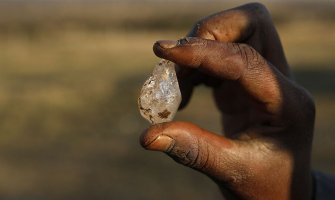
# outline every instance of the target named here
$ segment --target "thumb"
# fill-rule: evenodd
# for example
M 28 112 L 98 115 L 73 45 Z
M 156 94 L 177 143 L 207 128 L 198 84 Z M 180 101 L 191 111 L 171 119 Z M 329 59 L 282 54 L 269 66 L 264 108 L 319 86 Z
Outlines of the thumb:
M 141 136 L 140 141 L 141 145 L 147 150 L 160 151 L 164 152 L 171 157 L 177 162 L 200 171 L 216 180 L 223 181 L 228 178 L 225 173 L 229 171 L 230 166 L 236 166 L 234 163 L 236 160 L 231 153 L 235 146 L 234 142 L 216 134 L 204 130 L 193 124 L 185 122 L 172 122 L 168 123 L 163 123 L 152 126 Z
M 290 186 L 291 160 L 291 155 L 282 147 L 278 146 L 271 140 L 267 141 L 254 139 L 252 141 L 238 140 L 232 140 L 202 129 L 195 125 L 185 122 L 170 122 L 151 126 L 140 138 L 141 145 L 148 150 L 160 151 L 164 152 L 179 163 L 197 170 L 207 175 L 217 183 L 226 198 L 233 199 L 273 199 L 273 194 L 279 195 L 277 199 L 287 199 L 288 195 L 286 192 Z

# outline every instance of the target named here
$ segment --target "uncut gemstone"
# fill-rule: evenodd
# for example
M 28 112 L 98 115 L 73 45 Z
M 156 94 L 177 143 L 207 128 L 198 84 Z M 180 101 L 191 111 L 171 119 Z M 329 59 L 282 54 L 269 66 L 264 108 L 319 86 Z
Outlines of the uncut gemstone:
M 151 124 L 155 124 L 172 121 L 177 111 L 181 101 L 181 94 L 175 70 L 175 65 L 173 62 L 162 59 L 155 67 L 152 74 L 145 82 L 141 90 L 140 96 L 138 99 L 138 103 L 140 112 L 143 117 L 148 120 Z

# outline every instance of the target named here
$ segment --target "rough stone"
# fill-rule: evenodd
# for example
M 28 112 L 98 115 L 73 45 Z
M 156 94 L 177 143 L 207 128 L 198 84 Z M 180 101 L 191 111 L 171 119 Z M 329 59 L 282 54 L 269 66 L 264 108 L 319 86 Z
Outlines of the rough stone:
M 162 59 L 155 67 L 152 74 L 145 82 L 141 90 L 140 96 L 138 99 L 138 104 L 141 115 L 151 123 L 151 124 L 155 124 L 172 121 L 177 111 L 181 101 L 181 94 L 175 70 L 175 65 L 173 62 Z

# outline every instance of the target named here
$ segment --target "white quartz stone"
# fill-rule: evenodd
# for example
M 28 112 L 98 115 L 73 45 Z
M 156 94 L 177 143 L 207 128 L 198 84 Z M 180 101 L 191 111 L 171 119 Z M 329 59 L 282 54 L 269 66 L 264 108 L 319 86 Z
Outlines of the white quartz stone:
M 152 74 L 145 82 L 141 90 L 140 96 L 138 99 L 138 103 L 140 112 L 143 117 L 148 120 L 151 124 L 155 124 L 172 121 L 177 111 L 181 101 L 181 94 L 175 70 L 175 65 L 173 62 L 162 59 L 155 67 Z

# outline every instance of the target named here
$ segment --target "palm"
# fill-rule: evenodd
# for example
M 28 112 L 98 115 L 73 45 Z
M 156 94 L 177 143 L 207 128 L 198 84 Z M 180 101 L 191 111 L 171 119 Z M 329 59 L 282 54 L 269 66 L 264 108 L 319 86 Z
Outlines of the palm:
M 245 131 L 245 129 L 249 128 L 256 124 L 260 123 L 260 116 L 262 112 L 260 108 L 256 107 L 255 102 L 243 89 L 240 85 L 235 82 L 229 81 L 224 81 L 217 87 L 213 89 L 213 93 L 215 101 L 217 106 L 221 112 L 222 118 L 222 125 L 224 130 L 224 134 L 228 137 L 236 137 L 239 132 Z

